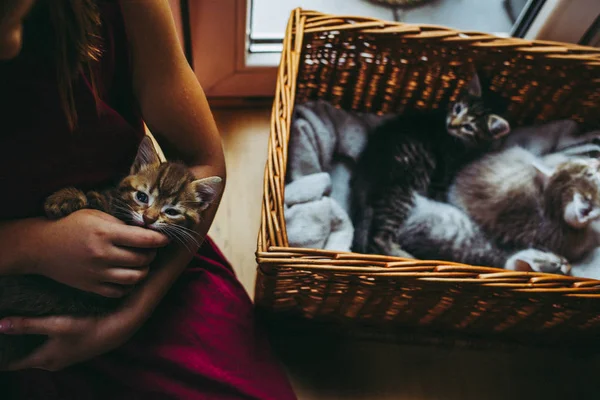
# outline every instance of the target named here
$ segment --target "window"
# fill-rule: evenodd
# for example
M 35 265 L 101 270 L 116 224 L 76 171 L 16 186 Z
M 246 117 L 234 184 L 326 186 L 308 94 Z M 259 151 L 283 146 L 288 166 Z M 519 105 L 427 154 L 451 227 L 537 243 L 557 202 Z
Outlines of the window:
M 440 25 L 465 30 L 488 32 L 509 36 L 516 21 L 529 0 L 448 0 L 444 1 L 412 0 L 413 6 L 386 5 L 387 0 L 278 0 L 251 0 L 249 4 L 249 53 L 259 53 L 280 52 L 286 23 L 291 10 L 298 6 L 306 9 L 317 10 L 325 13 L 336 14 L 368 16 L 391 21 Z M 388 1 L 394 4 L 394 0 Z
M 600 13 L 600 1 L 596 0 L 193 0 L 186 1 L 189 15 L 193 62 L 195 70 L 209 97 L 254 97 L 271 96 L 275 89 L 276 73 L 285 29 L 291 10 L 296 7 L 334 14 L 369 16 L 381 19 L 410 23 L 441 25 L 463 30 L 488 32 L 498 35 L 582 43 L 598 42 L 598 29 L 592 30 Z M 393 6 L 382 3 L 403 3 L 408 2 L 415 3 L 409 7 L 397 5 Z

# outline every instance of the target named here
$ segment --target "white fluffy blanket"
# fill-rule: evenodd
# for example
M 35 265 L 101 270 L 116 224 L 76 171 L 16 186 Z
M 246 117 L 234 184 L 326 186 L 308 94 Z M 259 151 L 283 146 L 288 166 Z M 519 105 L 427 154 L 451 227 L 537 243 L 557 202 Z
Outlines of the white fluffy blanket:
M 339 109 L 324 101 L 315 101 L 296 106 L 290 133 L 288 160 L 287 184 L 285 190 L 285 202 L 287 207 L 285 212 L 288 240 L 291 246 L 314 248 L 322 248 L 340 251 L 349 251 L 352 243 L 353 228 L 348 215 L 350 207 L 350 181 L 355 163 L 366 145 L 369 133 L 383 118 L 375 115 L 355 113 Z

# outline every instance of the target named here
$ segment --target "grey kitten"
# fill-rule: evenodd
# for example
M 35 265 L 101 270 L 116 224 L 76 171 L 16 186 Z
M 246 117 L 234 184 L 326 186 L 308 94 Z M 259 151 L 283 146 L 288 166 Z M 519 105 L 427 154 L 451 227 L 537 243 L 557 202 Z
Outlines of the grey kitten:
M 449 201 L 463 210 L 475 221 L 485 234 L 501 247 L 516 250 L 542 246 L 546 249 L 565 257 L 572 262 L 580 260 L 600 244 L 591 223 L 600 217 L 600 161 L 589 158 L 569 158 L 559 153 L 540 158 L 520 147 L 513 147 L 501 152 L 488 155 L 466 167 L 459 173 L 449 192 Z
M 420 249 L 410 246 L 414 241 L 401 232 L 408 219 L 424 207 L 438 207 L 431 199 L 444 200 L 447 189 L 455 172 L 468 162 L 480 156 L 498 138 L 507 134 L 510 130 L 508 122 L 487 110 L 482 98 L 479 80 L 476 74 L 457 99 L 446 107 L 407 116 L 399 116 L 384 123 L 373 133 L 358 163 L 352 185 L 353 198 L 352 216 L 355 226 L 353 251 L 383 254 L 403 257 L 420 256 Z M 414 233 L 417 237 L 427 235 L 427 229 Z

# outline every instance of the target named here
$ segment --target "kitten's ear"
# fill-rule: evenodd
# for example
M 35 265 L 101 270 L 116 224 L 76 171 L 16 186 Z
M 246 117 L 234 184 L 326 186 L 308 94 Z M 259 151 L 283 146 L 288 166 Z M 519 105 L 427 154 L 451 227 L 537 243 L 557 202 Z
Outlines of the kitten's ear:
M 138 149 L 138 151 L 133 164 L 130 170 L 130 174 L 136 174 L 141 170 L 143 166 L 161 163 L 160 157 L 156 151 L 153 143 L 149 136 L 145 136 L 142 141 Z
M 213 176 L 205 178 L 196 180 L 191 183 L 191 184 L 198 200 L 200 204 L 200 210 L 202 211 L 206 209 L 216 198 L 222 190 L 222 185 L 223 179 L 217 176 Z
M 472 78 L 466 87 L 469 94 L 473 96 L 480 97 L 482 96 L 482 93 L 480 81 L 479 77 L 477 73 L 474 73 Z
M 495 114 L 490 114 L 487 120 L 488 128 L 493 137 L 497 139 L 502 137 L 506 135 L 510 132 L 510 125 L 506 120 L 499 116 Z
M 592 221 L 600 218 L 600 209 L 592 204 L 579 192 L 575 192 L 572 199 L 567 204 L 564 210 L 564 219 L 566 223 L 575 228 L 584 228 Z
M 532 165 L 535 169 L 537 174 L 537 178 L 541 181 L 544 187 L 546 186 L 551 177 L 555 172 L 555 169 L 552 168 L 548 166 L 539 160 L 532 161 Z

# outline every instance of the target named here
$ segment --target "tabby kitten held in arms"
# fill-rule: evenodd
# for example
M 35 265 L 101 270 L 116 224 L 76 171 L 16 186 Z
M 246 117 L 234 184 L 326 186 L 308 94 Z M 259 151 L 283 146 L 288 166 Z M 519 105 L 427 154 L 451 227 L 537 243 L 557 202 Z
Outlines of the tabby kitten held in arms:
M 142 226 L 162 233 L 185 246 L 198 244 L 194 227 L 201 221 L 201 214 L 215 199 L 222 189 L 222 179 L 215 176 L 197 180 L 183 164 L 172 162 L 161 162 L 149 137 L 144 137 L 130 172 L 116 187 L 100 192 L 91 191 L 86 194 L 76 188 L 65 188 L 49 196 L 44 204 L 48 218 L 59 218 L 84 208 L 98 209 L 114 216 L 129 224 Z M 13 315 L 26 316 L 64 315 L 83 316 L 102 314 L 115 309 L 121 300 L 108 298 L 75 289 L 41 276 L 14 275 L 0 277 L 0 318 Z M 40 342 L 39 337 L 0 335 L 0 366 L 26 354 Z
M 420 210 L 423 200 L 445 200 L 446 191 L 456 171 L 489 149 L 495 140 L 507 134 L 510 130 L 508 122 L 499 116 L 491 113 L 485 106 L 478 77 L 476 73 L 455 101 L 442 108 L 409 115 L 401 115 L 384 123 L 373 132 L 357 166 L 352 186 L 353 196 L 352 216 L 355 224 L 354 251 L 406 257 L 415 256 L 420 258 L 424 256 L 417 248 L 409 249 L 403 241 L 405 235 L 402 230 L 407 218 Z M 429 235 L 426 229 L 409 233 L 418 236 Z

